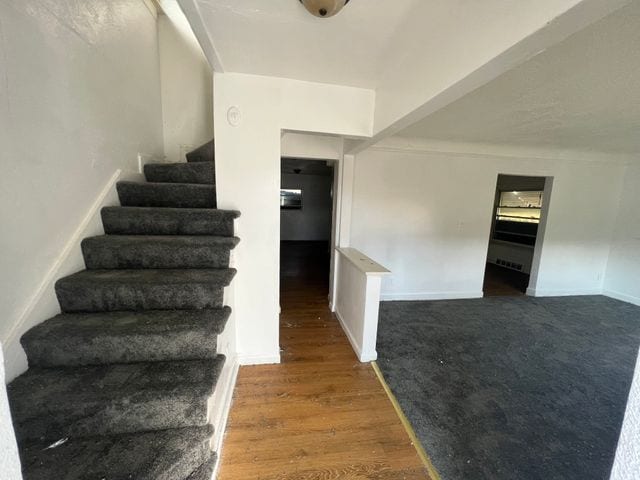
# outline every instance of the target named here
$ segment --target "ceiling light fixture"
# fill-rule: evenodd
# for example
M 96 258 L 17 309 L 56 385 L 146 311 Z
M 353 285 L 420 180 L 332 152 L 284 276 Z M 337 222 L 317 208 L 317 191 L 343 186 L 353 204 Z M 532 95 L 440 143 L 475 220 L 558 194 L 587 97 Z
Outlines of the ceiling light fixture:
M 335 15 L 351 0 L 300 0 L 300 4 L 301 2 L 309 12 L 315 16 L 322 18 L 327 18 Z

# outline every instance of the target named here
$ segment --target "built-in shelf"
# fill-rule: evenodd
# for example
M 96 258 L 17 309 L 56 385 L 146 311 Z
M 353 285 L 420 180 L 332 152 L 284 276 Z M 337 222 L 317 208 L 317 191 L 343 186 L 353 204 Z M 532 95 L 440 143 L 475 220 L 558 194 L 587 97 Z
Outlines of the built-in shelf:
M 505 240 L 496 239 L 492 238 L 491 241 L 492 243 L 521 248 L 524 249 L 532 250 L 536 247 L 534 245 L 530 245 L 519 243 L 514 242 L 510 242 Z
M 535 238 L 538 236 L 533 234 L 518 233 L 506 231 L 496 230 L 495 233 L 498 233 L 513 236 L 522 237 Z

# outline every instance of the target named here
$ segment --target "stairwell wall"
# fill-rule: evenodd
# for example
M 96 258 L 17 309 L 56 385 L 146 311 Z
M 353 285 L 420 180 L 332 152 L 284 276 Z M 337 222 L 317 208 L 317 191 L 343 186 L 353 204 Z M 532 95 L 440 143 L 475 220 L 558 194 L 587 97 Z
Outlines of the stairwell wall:
M 191 40 L 188 35 L 190 30 L 179 29 L 175 23 L 178 20 L 161 13 L 158 17 L 158 29 L 160 64 L 164 150 L 168 162 L 184 162 L 184 154 L 213 139 L 213 110 L 212 71 L 194 36 Z
M 243 213 L 236 223 L 238 236 L 242 240 L 233 252 L 239 269 L 233 283 L 233 303 L 239 360 L 241 364 L 279 363 L 279 262 L 280 210 L 279 205 L 281 141 L 282 130 L 363 137 L 371 134 L 375 94 L 368 90 L 284 79 L 230 73 L 222 74 L 215 73 L 214 78 L 214 118 L 216 145 L 216 168 L 218 208 L 238 209 Z M 239 114 L 229 121 L 228 114 L 233 106 Z
M 435 147 L 417 149 L 405 148 L 398 142 L 369 149 L 356 156 L 351 233 L 351 246 L 374 258 L 392 271 L 393 275 L 383 281 L 382 299 L 389 300 L 448 299 L 481 297 L 497 177 L 502 174 L 554 177 L 542 247 L 537 282 L 528 293 L 541 296 L 602 293 L 604 279 L 624 172 L 624 164 L 608 156 L 548 153 L 493 149 L 477 145 L 464 150 L 452 144 L 439 152 Z
M 126 174 L 138 171 L 138 154 L 153 156 L 163 154 L 161 98 L 156 13 L 151 3 L 143 0 L 111 0 L 48 2 L 27 0 L 0 3 L 0 128 L 0 163 L 3 168 L 0 192 L 0 256 L 0 340 L 7 349 L 5 363 L 8 382 L 27 367 L 18 342 L 22 332 L 59 311 L 51 283 L 46 276 L 64 264 L 64 272 L 83 269 L 79 250 L 65 254 L 79 228 L 85 234 L 100 234 L 100 223 L 92 221 L 92 208 L 99 208 L 99 201 L 111 198 L 104 190 L 120 169 Z

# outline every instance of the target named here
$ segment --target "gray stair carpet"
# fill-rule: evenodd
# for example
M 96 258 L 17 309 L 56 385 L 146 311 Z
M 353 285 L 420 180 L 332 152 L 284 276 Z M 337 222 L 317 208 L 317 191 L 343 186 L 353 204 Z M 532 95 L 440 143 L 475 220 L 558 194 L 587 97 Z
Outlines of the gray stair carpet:
M 82 241 L 82 249 L 87 269 L 153 269 L 228 268 L 230 249 L 237 245 L 238 239 L 234 237 L 200 236 L 174 236 L 126 235 L 106 235 L 87 238 Z
M 102 220 L 105 233 L 115 235 L 119 234 L 142 235 L 205 235 L 232 236 L 234 229 L 234 220 L 239 216 L 239 212 L 211 209 L 187 208 L 121 207 L 104 207 L 101 211 Z
M 215 455 L 212 455 L 210 459 L 206 462 L 202 464 L 199 468 L 190 475 L 187 480 L 211 480 L 213 472 L 214 471 L 217 459 Z
M 58 280 L 55 287 L 59 303 L 63 312 L 77 312 L 131 310 L 182 310 L 222 307 L 223 288 L 229 284 L 235 273 L 235 269 L 138 269 L 124 270 L 114 269 L 112 270 L 85 270 Z
M 59 479 L 64 480 L 106 479 L 111 480 L 210 480 L 218 457 L 209 448 L 213 427 L 208 424 L 208 410 L 225 358 L 217 352 L 217 336 L 222 333 L 232 310 L 223 305 L 223 293 L 237 272 L 230 265 L 230 251 L 237 245 L 233 224 L 240 212 L 216 210 L 212 143 L 194 154 L 190 163 L 145 165 L 147 183 L 119 182 L 117 188 L 121 206 L 105 207 L 101 212 L 105 234 L 84 239 L 81 247 L 87 269 L 57 280 L 55 290 L 62 312 L 29 330 L 21 339 L 31 367 L 7 387 L 25 480 Z
M 62 313 L 46 321 L 27 332 L 21 340 L 32 366 L 47 367 L 94 365 L 151 361 L 195 360 L 216 357 L 216 336 L 221 333 L 231 312 L 229 306 L 219 309 L 123 311 L 87 313 Z
M 88 480 L 163 480 L 189 479 L 214 457 L 208 446 L 213 430 L 210 426 L 205 426 L 106 436 L 79 437 L 67 439 L 60 446 L 52 447 L 52 442 L 26 442 L 21 445 L 21 453 L 23 470 L 29 480 L 77 479 Z
M 147 164 L 144 168 L 145 177 L 150 182 L 156 182 L 160 183 L 165 182 L 195 184 L 213 184 L 215 181 L 215 167 L 213 162 L 203 161 L 202 162 L 192 163 L 162 164 Z
M 188 163 L 197 162 L 214 162 L 215 158 L 215 145 L 213 140 L 186 154 L 186 158 Z
M 119 181 L 116 185 L 121 205 L 126 206 L 164 207 L 211 208 L 216 208 L 215 185 L 210 185 L 183 183 L 141 183 L 126 181 Z

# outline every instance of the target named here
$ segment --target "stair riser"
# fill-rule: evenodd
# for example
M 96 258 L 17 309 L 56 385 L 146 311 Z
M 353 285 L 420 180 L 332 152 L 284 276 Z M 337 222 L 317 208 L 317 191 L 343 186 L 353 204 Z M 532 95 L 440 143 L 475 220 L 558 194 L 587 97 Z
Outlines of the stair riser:
M 114 248 L 108 245 L 102 245 L 96 242 L 83 242 L 82 248 L 85 262 L 87 269 L 162 269 L 199 268 L 225 268 L 229 267 L 230 246 L 221 245 L 209 246 L 183 246 L 177 247 L 171 244 L 159 245 L 123 245 L 118 248 Z
M 56 292 L 60 306 L 63 312 L 91 312 L 129 310 L 182 310 L 212 308 L 222 307 L 223 297 L 223 287 L 206 284 L 162 284 L 140 285 L 114 284 L 106 285 L 76 284 L 69 286 L 58 283 L 56 287 Z
M 234 219 L 227 216 L 222 216 L 210 211 L 182 211 L 173 209 L 146 211 L 142 209 L 126 209 L 115 207 L 106 207 L 101 212 L 104 229 L 106 234 L 153 235 L 204 235 L 233 236 L 234 230 Z
M 92 338 L 88 343 L 86 336 L 67 336 L 53 340 L 41 339 L 30 341 L 23 339 L 22 343 L 27 355 L 30 366 L 45 367 L 52 367 L 98 365 L 155 361 L 163 361 L 196 360 L 216 357 L 217 336 L 205 329 L 195 330 L 176 332 L 168 331 L 164 333 L 112 336 L 106 335 Z
M 159 207 L 190 208 L 216 208 L 215 187 L 208 185 L 180 184 L 163 184 L 159 183 L 151 184 L 140 183 L 118 182 L 117 189 L 121 205 L 126 206 Z
M 186 154 L 187 162 L 213 162 L 215 158 L 215 145 L 213 140 L 200 146 L 194 150 Z
M 48 445 L 42 442 L 31 442 L 21 447 L 21 456 L 24 480 L 79 479 L 100 479 L 171 480 L 187 478 L 200 465 L 209 463 L 214 456 L 210 450 L 208 440 L 211 434 L 203 434 L 204 427 L 158 432 L 148 432 L 105 437 L 73 438 L 54 449 L 46 449 Z
M 215 173 L 214 164 L 210 162 L 202 162 L 200 163 L 168 164 L 149 164 L 145 165 L 144 170 L 146 180 L 150 182 L 169 183 L 213 184 L 215 183 Z
M 147 211 L 136 209 L 131 210 L 114 207 L 106 207 L 101 212 L 104 229 L 106 234 L 153 235 L 205 235 L 232 236 L 234 231 L 234 223 L 233 218 L 219 216 L 204 210 L 200 212 L 172 210 L 162 210 Z
M 15 425 L 16 435 L 19 441 L 42 438 L 57 439 L 76 436 L 90 436 L 161 430 L 176 428 L 205 425 L 207 421 L 207 398 L 198 399 L 182 397 L 177 392 L 174 396 L 164 395 L 159 399 L 138 402 L 136 398 L 125 398 L 117 402 L 100 402 L 69 406 L 65 404 L 50 405 L 46 412 L 32 413 L 28 419 L 20 421 Z

